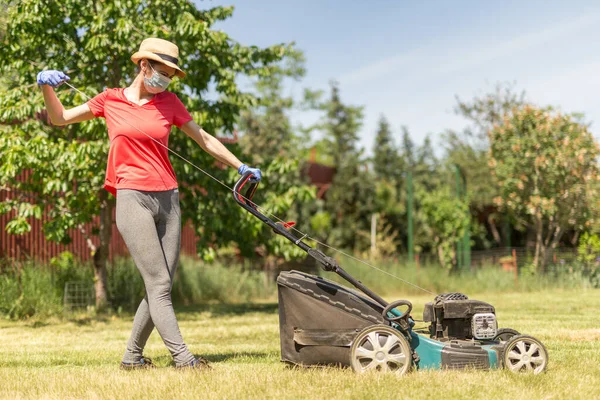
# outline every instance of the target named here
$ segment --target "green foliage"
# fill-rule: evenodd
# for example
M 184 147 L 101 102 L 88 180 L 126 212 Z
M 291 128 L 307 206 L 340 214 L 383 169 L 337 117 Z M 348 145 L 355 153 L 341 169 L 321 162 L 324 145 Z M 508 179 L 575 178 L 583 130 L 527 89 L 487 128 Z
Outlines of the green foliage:
M 77 261 L 72 253 L 68 252 L 62 252 L 59 256 L 51 259 L 50 266 L 52 268 L 53 282 L 54 290 L 57 298 L 62 300 L 64 295 L 64 290 L 66 282 L 92 282 L 92 269 L 88 266 L 83 266 Z
M 59 2 L 24 0 L 9 6 L 5 36 L 1 40 L 0 68 L 4 77 L 10 77 L 7 87 L 0 89 L 0 123 L 10 127 L 0 138 L 0 190 L 9 188 L 19 195 L 9 197 L 0 211 L 16 210 L 15 220 L 8 225 L 9 232 L 19 234 L 29 230 L 28 217 L 41 218 L 41 210 L 48 210 L 44 229 L 47 239 L 69 243 L 68 230 L 93 221 L 99 212 L 108 146 L 105 123 L 100 119 L 61 128 L 44 124 L 42 93 L 35 85 L 35 76 L 41 69 L 60 69 L 70 74 L 71 83 L 90 97 L 107 88 L 129 86 L 136 74 L 136 69 L 129 59 L 144 38 L 157 37 L 173 41 L 180 48 L 180 64 L 187 73 L 185 80 L 175 80 L 170 87 L 182 100 L 197 122 L 210 132 L 225 134 L 233 131 L 241 111 L 258 104 L 255 94 L 242 91 L 235 81 L 240 75 L 259 82 L 275 74 L 300 74 L 299 67 L 290 67 L 284 73 L 281 62 L 288 56 L 296 60 L 300 57 L 291 45 L 280 44 L 269 47 L 243 46 L 222 32 L 210 29 L 214 24 L 231 17 L 234 7 L 215 7 L 201 11 L 188 1 L 119 1 L 67 0 Z M 228 200 L 230 193 L 189 165 L 177 160 L 173 167 L 183 182 L 181 186 L 183 217 L 192 220 L 201 235 L 200 252 L 209 256 L 213 246 L 225 246 L 232 242 L 247 243 L 258 234 L 256 224 L 246 237 L 238 234 L 238 228 L 246 221 Z M 174 133 L 170 140 L 170 147 L 223 182 L 230 184 L 237 178 L 235 172 L 215 168 L 214 160 L 182 133 Z M 57 93 L 66 108 L 81 104 L 88 99 L 62 86 Z M 29 181 L 17 181 L 17 175 L 26 170 L 33 171 Z M 217 99 L 208 100 L 206 95 L 211 87 L 216 91 Z M 262 165 L 269 171 L 279 166 Z M 239 153 L 239 147 L 233 145 L 231 150 Z M 226 230 L 236 234 L 221 235 Z
M 119 258 L 110 263 L 107 269 L 107 290 L 110 303 L 113 309 L 117 311 L 124 311 L 134 313 L 145 294 L 145 289 L 143 280 L 136 266 L 131 258 Z
M 0 297 L 0 315 L 13 319 L 26 319 L 34 316 L 43 318 L 60 313 L 62 310 L 62 297 L 60 297 L 58 288 L 54 285 L 53 276 L 50 270 L 46 269 L 41 269 L 29 263 L 22 267 L 19 271 L 13 271 L 0 275 L 0 292 L 3 294 Z
M 398 150 L 395 146 L 389 124 L 386 118 L 382 115 L 379 122 L 379 126 L 375 137 L 375 141 L 373 149 L 373 166 L 374 172 L 378 179 L 383 180 L 387 180 L 395 183 L 401 181 L 401 177 L 404 171 L 403 160 L 399 157 Z
M 583 263 L 589 264 L 596 263 L 600 255 L 600 236 L 586 232 L 581 237 L 579 241 L 578 252 L 577 260 Z
M 439 258 L 440 264 L 444 267 L 451 270 L 456 268 L 457 264 L 457 259 L 456 246 L 458 242 L 463 236 L 469 224 L 469 213 L 468 202 L 460 199 L 453 195 L 447 187 L 430 192 L 423 192 L 421 196 L 421 211 L 427 227 L 431 232 L 433 239 L 433 244 Z
M 534 267 L 544 266 L 549 255 L 546 249 L 556 247 L 565 231 L 570 229 L 585 230 L 591 225 L 596 213 L 596 188 L 598 180 L 598 157 L 600 149 L 586 126 L 570 115 L 562 115 L 551 110 L 526 106 L 505 119 L 502 124 L 490 131 L 490 165 L 500 187 L 500 195 L 496 200 L 497 204 L 510 212 L 519 225 L 536 232 L 536 255 L 534 261 Z
M 577 260 L 582 264 L 579 269 L 581 274 L 589 279 L 592 287 L 599 288 L 600 286 L 600 237 L 595 234 L 586 233 L 581 236 L 579 243 Z
M 377 218 L 377 229 L 375 235 L 376 247 L 367 251 L 363 251 L 359 254 L 361 259 L 367 259 L 371 261 L 379 262 L 382 260 L 396 259 L 398 253 L 399 241 L 399 234 L 395 225 L 389 222 L 389 221 L 385 214 L 376 214 Z M 359 231 L 356 233 L 363 238 L 365 242 L 371 241 L 372 235 L 371 231 Z

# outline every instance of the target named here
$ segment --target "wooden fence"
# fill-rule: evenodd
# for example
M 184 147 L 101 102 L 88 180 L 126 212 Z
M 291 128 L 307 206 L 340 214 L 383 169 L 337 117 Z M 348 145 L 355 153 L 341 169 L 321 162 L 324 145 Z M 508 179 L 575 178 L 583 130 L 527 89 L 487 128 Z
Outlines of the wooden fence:
M 91 251 L 87 244 L 85 236 L 78 230 L 73 230 L 69 232 L 72 242 L 67 245 L 62 245 L 55 242 L 46 240 L 42 227 L 49 219 L 45 212 L 40 219 L 30 218 L 31 231 L 22 235 L 7 234 L 6 225 L 15 215 L 15 211 L 0 215 L 0 259 L 5 258 L 16 260 L 26 260 L 30 259 L 45 262 L 65 251 L 69 251 L 82 261 L 89 261 L 92 256 Z M 181 250 L 183 254 L 195 255 L 197 239 L 192 225 L 188 221 L 182 229 L 182 243 Z M 115 213 L 113 209 L 113 222 L 110 249 L 110 258 L 117 256 L 125 256 L 129 254 L 125 244 L 115 224 Z M 83 227 L 86 232 L 91 232 L 93 226 L 99 226 L 99 219 L 97 218 L 92 223 L 88 223 Z M 0 190 L 0 202 L 9 198 L 11 192 Z M 25 170 L 19 179 L 29 179 L 30 172 Z M 100 243 L 97 237 L 92 236 L 91 240 L 97 247 Z

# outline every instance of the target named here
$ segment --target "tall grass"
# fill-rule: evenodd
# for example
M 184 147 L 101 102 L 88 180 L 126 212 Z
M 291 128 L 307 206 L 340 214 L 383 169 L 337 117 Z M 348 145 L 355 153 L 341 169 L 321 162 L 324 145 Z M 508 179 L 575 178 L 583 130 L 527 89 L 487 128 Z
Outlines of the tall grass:
M 458 272 L 451 272 L 438 266 L 427 265 L 418 267 L 414 264 L 400 264 L 392 262 L 369 263 L 381 271 L 354 260 L 340 260 L 343 268 L 354 277 L 376 292 L 384 294 L 422 294 L 427 291 L 437 294 L 447 292 L 480 293 L 487 292 L 529 292 L 550 289 L 570 289 L 591 287 L 589 279 L 582 274 L 567 267 L 555 267 L 545 274 L 534 274 L 520 273 L 516 280 L 514 273 L 501 270 L 498 266 L 484 266 Z M 339 282 L 345 282 L 333 274 L 324 273 L 326 277 Z
M 21 268 L 20 271 L 12 271 L 0 275 L 0 314 L 8 318 L 28 318 L 34 315 L 42 318 L 60 313 L 62 309 L 62 305 L 60 293 L 57 293 L 52 272 L 45 268 L 37 268 L 33 265 L 28 263 Z
M 187 305 L 210 302 L 237 303 L 274 297 L 276 290 L 275 282 L 270 280 L 264 272 L 247 266 L 237 265 L 226 266 L 218 263 L 207 264 L 189 259 L 184 259 L 179 267 L 174 283 L 173 294 L 173 301 L 177 304 Z
M 458 273 L 451 273 L 437 266 L 420 266 L 390 262 L 372 263 L 379 271 L 352 259 L 341 259 L 340 263 L 345 270 L 381 296 L 400 295 L 434 294 L 458 291 L 470 295 L 504 292 L 528 292 L 549 289 L 576 289 L 590 287 L 590 280 L 580 269 L 557 265 L 545 274 L 532 275 L 521 273 L 516 281 L 513 273 L 505 272 L 494 266 L 483 267 Z M 0 273 L 0 315 L 12 319 L 42 318 L 63 313 L 63 300 L 65 283 L 71 281 L 86 282 L 91 289 L 93 282 L 92 265 L 78 263 L 70 254 L 66 253 L 55 259 L 48 265 L 41 265 L 31 262 L 23 263 L 19 269 L 7 269 Z M 207 264 L 191 258 L 182 258 L 173 285 L 173 300 L 175 305 L 191 305 L 215 302 L 224 303 L 238 303 L 262 300 L 276 301 L 276 285 L 274 276 L 250 265 L 227 265 L 219 263 Z M 134 313 L 145 292 L 144 285 L 138 270 L 130 258 L 121 258 L 110 264 L 108 270 L 108 295 L 111 309 L 119 313 Z M 332 272 L 325 272 L 318 269 L 320 275 L 348 286 L 350 285 Z

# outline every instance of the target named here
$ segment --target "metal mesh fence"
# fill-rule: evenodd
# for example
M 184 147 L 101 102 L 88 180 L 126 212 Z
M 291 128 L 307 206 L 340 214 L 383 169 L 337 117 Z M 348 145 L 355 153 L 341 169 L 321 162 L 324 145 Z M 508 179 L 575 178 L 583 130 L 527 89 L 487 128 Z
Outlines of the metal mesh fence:
M 95 297 L 93 285 L 88 282 L 72 282 L 65 282 L 64 297 L 64 310 L 67 312 L 72 312 L 76 310 L 84 310 L 93 305 L 95 301 Z
M 535 254 L 534 248 L 497 248 L 496 249 L 480 250 L 471 252 L 471 267 L 474 268 L 486 266 L 501 266 L 507 258 L 513 258 L 516 262 L 517 267 L 520 268 L 533 262 Z M 560 248 L 553 251 L 547 260 L 546 264 L 548 268 L 553 269 L 576 262 L 578 253 L 576 248 Z

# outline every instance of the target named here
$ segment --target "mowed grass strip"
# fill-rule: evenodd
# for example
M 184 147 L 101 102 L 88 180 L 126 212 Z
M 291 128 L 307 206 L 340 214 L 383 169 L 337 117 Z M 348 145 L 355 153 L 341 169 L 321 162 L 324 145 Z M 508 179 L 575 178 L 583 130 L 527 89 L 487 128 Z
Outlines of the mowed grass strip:
M 464 398 L 509 399 L 580 399 L 600 398 L 600 324 L 598 318 L 600 307 L 600 290 L 581 291 L 549 291 L 523 294 L 515 293 L 478 294 L 469 296 L 495 305 L 500 326 L 513 328 L 541 339 L 551 355 L 547 373 L 539 376 L 514 375 L 504 370 L 486 371 L 414 371 L 402 378 L 378 374 L 358 375 L 348 369 L 328 368 L 290 368 L 279 362 L 279 338 L 277 304 L 219 305 L 180 309 L 178 314 L 183 335 L 192 351 L 212 361 L 213 371 L 203 372 L 174 370 L 170 356 L 155 331 L 150 339 L 145 353 L 160 367 L 154 370 L 128 372 L 120 371 L 118 367 L 131 327 L 131 318 L 77 319 L 69 321 L 50 320 L 45 322 L 0 322 L 0 399 L 38 398 L 47 399 L 149 399 L 194 398 L 222 399 L 237 398 L 277 399 L 288 398 L 343 399 L 430 398 L 460 399 Z M 407 296 L 415 305 L 414 317 L 420 319 L 424 303 L 432 299 L 424 296 Z M 406 297 L 401 295 L 387 296 L 388 300 Z

